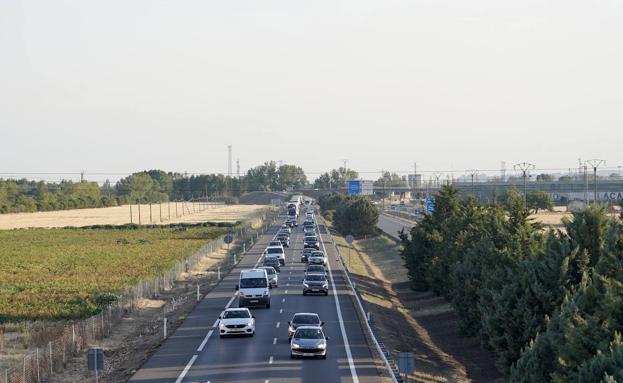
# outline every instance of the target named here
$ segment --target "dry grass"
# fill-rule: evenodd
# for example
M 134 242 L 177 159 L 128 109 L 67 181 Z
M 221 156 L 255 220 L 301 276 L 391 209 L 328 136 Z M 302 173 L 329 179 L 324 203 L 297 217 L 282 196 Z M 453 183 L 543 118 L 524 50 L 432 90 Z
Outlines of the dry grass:
M 35 227 L 52 228 L 72 226 L 77 227 L 96 225 L 121 225 L 130 223 L 130 204 L 116 207 L 56 211 L 28 213 L 0 214 L 0 229 L 10 229 Z M 150 204 L 140 204 L 141 224 L 193 223 L 202 222 L 233 222 L 246 220 L 256 216 L 268 206 L 261 205 L 209 205 L 206 209 L 198 203 L 177 203 L 151 204 L 151 222 L 150 219 Z M 139 223 L 139 205 L 132 205 L 132 223 Z

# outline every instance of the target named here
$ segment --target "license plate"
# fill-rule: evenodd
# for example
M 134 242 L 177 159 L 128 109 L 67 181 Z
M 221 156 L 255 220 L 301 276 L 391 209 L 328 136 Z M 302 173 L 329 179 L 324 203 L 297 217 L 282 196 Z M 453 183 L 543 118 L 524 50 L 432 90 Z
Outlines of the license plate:
M 316 354 L 310 353 L 304 353 L 303 356 L 313 356 Z
M 317 292 L 321 290 L 318 289 L 312 289 L 313 292 Z
M 250 300 L 250 303 L 259 303 L 259 300 Z

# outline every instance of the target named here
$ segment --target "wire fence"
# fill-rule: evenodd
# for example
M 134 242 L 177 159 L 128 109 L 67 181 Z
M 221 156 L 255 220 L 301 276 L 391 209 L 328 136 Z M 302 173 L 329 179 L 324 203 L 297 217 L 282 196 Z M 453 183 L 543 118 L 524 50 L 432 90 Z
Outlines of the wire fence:
M 122 295 L 114 302 L 97 314 L 83 320 L 72 322 L 63 326 L 42 326 L 28 330 L 28 338 L 36 340 L 37 348 L 26 354 L 19 364 L 0 372 L 0 383 L 42 383 L 65 370 L 71 358 L 81 355 L 94 343 L 103 339 L 112 334 L 117 323 L 125 316 L 138 308 L 138 303 L 143 299 L 150 299 L 158 297 L 172 290 L 176 282 L 183 280 L 183 276 L 198 265 L 203 258 L 223 248 L 225 244 L 225 234 L 203 246 L 191 256 L 179 261 L 170 271 L 149 280 L 142 281 Z M 210 272 L 202 281 L 202 285 L 196 284 L 197 300 L 210 288 L 217 284 L 241 259 L 244 254 L 274 222 L 276 213 L 271 209 L 258 217 L 262 223 L 261 227 L 255 229 L 250 222 L 237 229 L 234 235 L 233 247 L 228 246 L 227 254 Z M 153 321 L 153 325 L 149 326 L 150 332 L 160 332 L 165 339 L 173 330 L 167 323 L 167 315 L 189 300 L 192 295 L 186 293 L 173 296 L 162 308 L 161 312 Z M 106 368 L 102 373 L 106 374 Z

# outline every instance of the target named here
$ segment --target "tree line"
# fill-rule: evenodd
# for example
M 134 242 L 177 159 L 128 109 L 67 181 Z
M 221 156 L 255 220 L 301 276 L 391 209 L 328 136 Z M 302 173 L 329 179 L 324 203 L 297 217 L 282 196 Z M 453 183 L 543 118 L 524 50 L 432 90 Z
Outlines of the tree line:
M 356 237 L 361 237 L 375 233 L 379 215 L 379 210 L 371 201 L 368 197 L 362 196 L 347 196 L 341 193 L 336 192 L 332 192 L 321 195 L 317 201 L 324 217 L 332 221 L 334 228 L 344 235 L 352 235 Z
M 620 338 L 623 328 L 623 228 L 620 219 L 609 217 L 603 207 L 594 206 L 573 214 L 573 219 L 564 221 L 564 230 L 547 231 L 529 219 L 530 210 L 521 195 L 513 191 L 509 192 L 504 204 L 480 204 L 472 197 L 461 199 L 456 188 L 445 185 L 436 196 L 435 209 L 408 233 L 401 233 L 404 258 L 412 288 L 419 291 L 431 290 L 449 300 L 459 315 L 461 332 L 466 336 L 479 336 L 484 346 L 495 354 L 497 366 L 512 382 L 610 382 L 623 381 L 623 345 Z
M 236 202 L 238 197 L 249 191 L 278 191 L 301 188 L 307 185 L 307 179 L 303 169 L 297 166 L 285 164 L 278 166 L 275 162 L 271 161 L 248 170 L 244 177 L 231 177 L 220 174 L 190 175 L 183 173 L 152 170 L 134 173 L 117 181 L 114 185 L 108 180 L 101 186 L 95 182 L 81 181 L 83 182 L 63 181 L 56 183 L 43 181 L 0 179 L 0 213 L 29 212 L 113 206 L 131 203 L 155 203 L 176 200 L 215 200 L 229 203 Z

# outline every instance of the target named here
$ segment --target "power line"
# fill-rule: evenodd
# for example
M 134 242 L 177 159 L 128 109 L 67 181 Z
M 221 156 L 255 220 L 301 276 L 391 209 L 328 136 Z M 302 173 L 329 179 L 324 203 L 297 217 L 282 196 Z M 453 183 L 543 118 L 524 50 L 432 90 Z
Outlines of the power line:
M 524 162 L 516 164 L 512 167 L 516 170 L 519 169 L 522 173 L 524 188 L 524 202 L 527 202 L 527 177 L 529 176 L 529 172 L 530 170 L 534 170 L 536 168 L 534 164 Z

